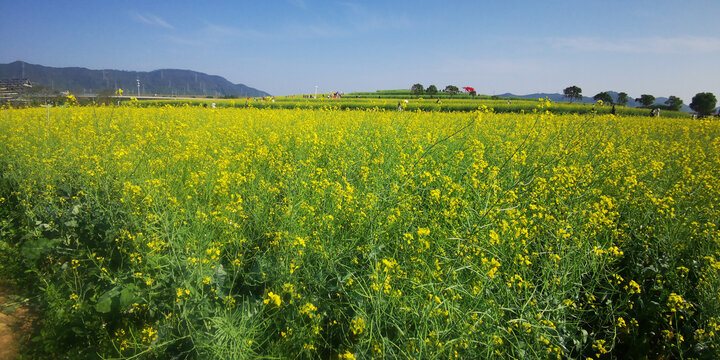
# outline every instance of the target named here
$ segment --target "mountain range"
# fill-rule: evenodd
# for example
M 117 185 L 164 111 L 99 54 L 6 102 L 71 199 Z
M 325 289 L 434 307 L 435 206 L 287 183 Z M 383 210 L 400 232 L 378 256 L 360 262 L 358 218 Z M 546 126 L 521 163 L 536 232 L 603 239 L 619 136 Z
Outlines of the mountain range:
M 0 79 L 28 79 L 33 84 L 38 84 L 54 91 L 68 91 L 77 95 L 94 94 L 109 90 L 123 89 L 126 95 L 133 95 L 138 93 L 138 79 L 140 84 L 140 93 L 144 95 L 152 94 L 165 95 L 200 95 L 220 97 L 236 96 L 241 97 L 256 97 L 271 96 L 268 93 L 242 84 L 234 84 L 222 77 L 189 70 L 169 69 L 161 69 L 148 72 L 115 70 L 94 70 L 78 67 L 66 67 L 60 68 L 31 64 L 21 61 L 17 61 L 7 64 L 0 64 Z
M 510 93 L 506 93 L 496 96 L 503 97 L 532 98 L 532 99 L 545 98 L 546 97 L 552 101 L 558 102 L 560 101 L 567 102 L 569 99 L 562 94 L 556 93 L 537 93 L 525 95 L 517 95 Z M 628 102 L 626 106 L 631 107 L 638 107 L 643 105 L 629 97 Z M 664 105 L 668 98 L 664 97 L 656 97 L 654 105 Z M 591 97 L 583 96 L 582 100 L 575 102 L 586 103 L 595 103 L 596 101 Z M 682 104 L 680 111 L 691 113 L 692 109 L 686 104 Z M 618 96 L 618 92 L 612 91 L 608 91 L 608 94 L 616 101 Z

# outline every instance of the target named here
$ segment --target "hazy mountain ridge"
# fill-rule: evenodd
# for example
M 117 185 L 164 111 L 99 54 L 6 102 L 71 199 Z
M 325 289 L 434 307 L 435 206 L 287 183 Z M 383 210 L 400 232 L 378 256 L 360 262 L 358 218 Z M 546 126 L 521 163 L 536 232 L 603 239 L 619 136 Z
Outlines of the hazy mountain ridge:
M 271 96 L 268 93 L 242 84 L 234 84 L 220 76 L 207 74 L 190 70 L 170 69 L 161 69 L 148 72 L 105 69 L 101 70 L 94 70 L 78 67 L 70 67 L 58 68 L 26 63 L 22 61 L 16 61 L 8 64 L 0 64 L 0 79 L 27 78 L 34 84 L 38 84 L 53 90 L 64 91 L 69 91 L 76 94 L 95 94 L 108 89 L 123 89 L 126 95 L 138 94 L 137 80 L 140 79 L 140 93 L 146 95 L 151 94 L 174 95 L 192 95 L 254 97 Z

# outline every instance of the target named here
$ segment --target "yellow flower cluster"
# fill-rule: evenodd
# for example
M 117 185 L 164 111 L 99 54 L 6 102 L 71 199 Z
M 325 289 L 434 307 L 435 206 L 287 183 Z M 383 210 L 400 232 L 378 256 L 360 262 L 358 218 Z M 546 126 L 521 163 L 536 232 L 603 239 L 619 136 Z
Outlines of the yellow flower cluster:
M 57 302 L 79 318 L 86 309 L 106 309 L 92 302 L 106 294 L 119 308 L 117 323 L 128 331 L 110 340 L 126 351 L 157 342 L 157 329 L 178 329 L 168 344 L 197 344 L 198 354 L 222 359 L 219 350 L 231 346 L 259 357 L 312 357 L 336 355 L 340 358 L 520 358 L 524 357 L 569 358 L 610 356 L 617 344 L 645 331 L 641 304 L 664 303 L 657 324 L 677 341 L 679 335 L 707 350 L 719 334 L 716 318 L 689 319 L 689 312 L 705 307 L 711 315 L 720 291 L 720 205 L 720 139 L 718 122 L 593 115 L 556 115 L 545 111 L 550 103 L 543 98 L 540 108 L 529 114 L 495 114 L 486 108 L 466 113 L 317 110 L 210 109 L 161 107 L 55 108 L 48 127 L 40 109 L 4 110 L 0 115 L 0 171 L 14 189 L 0 194 L 0 205 L 19 209 L 32 242 L 47 236 L 59 246 L 43 255 L 43 270 L 65 289 Z M 268 337 L 253 349 L 246 340 L 261 334 Z M 586 335 L 567 330 L 594 327 Z M 567 347 L 572 340 L 588 346 Z
M 353 319 L 351 322 L 351 330 L 353 334 L 354 335 L 358 335 L 362 334 L 365 330 L 366 326 L 364 319 L 361 317 L 359 318 Z
M 280 296 L 272 292 L 268 292 L 267 296 L 269 296 L 267 298 L 262 301 L 266 304 L 272 304 L 277 307 L 281 306 L 282 301 Z

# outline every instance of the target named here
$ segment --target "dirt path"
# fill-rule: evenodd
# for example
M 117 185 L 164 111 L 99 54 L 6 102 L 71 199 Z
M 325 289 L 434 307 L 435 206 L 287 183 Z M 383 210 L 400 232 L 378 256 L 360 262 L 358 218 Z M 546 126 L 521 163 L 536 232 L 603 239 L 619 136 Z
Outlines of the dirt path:
M 32 316 L 28 308 L 21 298 L 14 295 L 6 285 L 0 282 L 0 360 L 10 360 L 18 358 L 21 342 L 28 340 L 32 332 Z

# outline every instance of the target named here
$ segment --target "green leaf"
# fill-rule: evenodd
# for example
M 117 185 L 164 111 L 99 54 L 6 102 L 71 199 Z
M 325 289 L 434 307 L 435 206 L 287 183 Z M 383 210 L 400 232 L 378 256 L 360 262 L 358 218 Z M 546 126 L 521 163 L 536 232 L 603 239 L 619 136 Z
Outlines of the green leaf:
M 39 238 L 28 240 L 22 247 L 21 252 L 25 260 L 30 262 L 34 262 L 42 258 L 46 255 L 54 250 L 56 245 L 60 243 L 63 239 L 55 239 Z
M 95 306 L 96 311 L 100 312 L 101 313 L 109 313 L 112 309 L 112 297 L 108 296 L 104 296 L 108 294 L 106 293 L 107 294 L 103 295 Z
M 119 291 L 117 287 L 115 287 L 101 295 L 95 307 L 98 312 L 103 313 L 108 313 L 112 311 L 113 303 L 113 299 L 117 297 Z
M 220 264 L 216 266 L 214 273 L 215 281 L 219 284 L 223 284 L 224 281 L 226 277 L 227 273 L 224 269 L 223 265 L 221 264 Z
M 216 289 L 218 296 L 223 297 L 226 295 L 224 289 L 223 285 L 227 275 L 227 273 L 224 269 L 223 265 L 221 264 L 220 264 L 216 266 L 214 273 L 214 278 L 215 282 L 217 285 Z
M 125 308 L 128 307 L 134 303 L 137 297 L 136 294 L 136 288 L 135 284 L 129 284 L 124 287 L 120 294 L 120 300 L 119 298 L 121 308 Z

